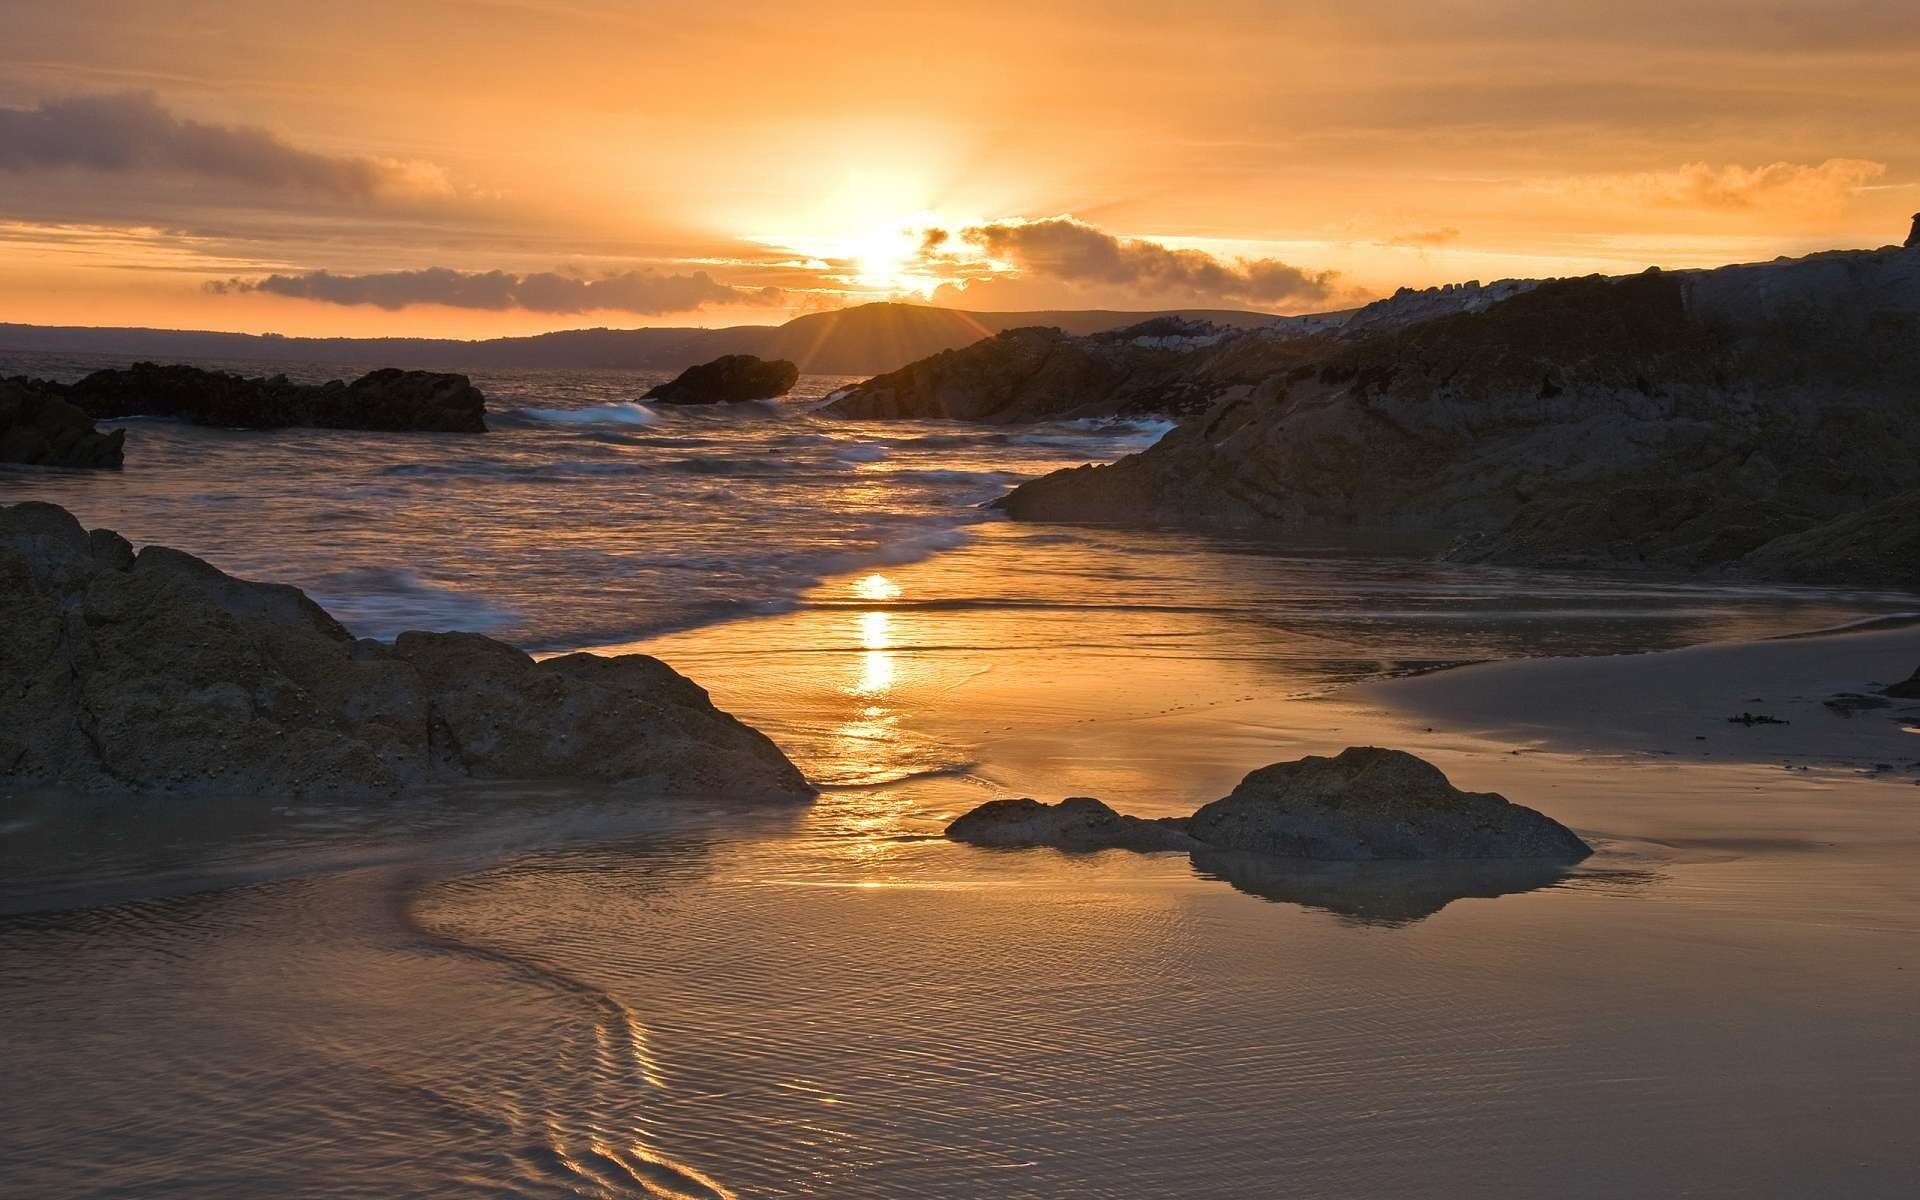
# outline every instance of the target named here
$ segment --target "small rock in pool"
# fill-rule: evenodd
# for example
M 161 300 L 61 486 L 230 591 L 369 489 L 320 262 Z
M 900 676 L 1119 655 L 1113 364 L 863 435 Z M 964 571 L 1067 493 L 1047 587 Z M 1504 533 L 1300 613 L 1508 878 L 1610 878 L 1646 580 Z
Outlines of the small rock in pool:
M 1086 851 L 1113 848 L 1141 851 L 1190 850 L 1199 845 L 1180 828 L 1181 822 L 1148 820 L 1121 814 L 1095 798 L 1073 797 L 1052 805 L 1028 798 L 989 801 L 961 816 L 949 825 L 945 835 L 953 840 L 984 846 L 1009 847 L 1048 846 L 1064 850 Z

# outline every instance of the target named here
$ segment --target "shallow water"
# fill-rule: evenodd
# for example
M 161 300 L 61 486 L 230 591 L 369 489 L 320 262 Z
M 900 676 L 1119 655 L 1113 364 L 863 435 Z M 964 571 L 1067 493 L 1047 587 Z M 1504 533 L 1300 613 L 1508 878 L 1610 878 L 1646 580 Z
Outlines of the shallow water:
M 471 788 L 363 808 L 287 806 L 272 798 L 136 805 L 32 794 L 0 797 L 0 1194 L 26 1196 L 1328 1196 L 1910 1196 L 1920 1184 L 1909 1142 L 1920 1108 L 1920 904 L 1912 785 L 1773 769 L 1590 763 L 1397 728 L 1340 700 L 1340 684 L 1475 659 L 1626 651 L 1805 630 L 1912 607 L 1912 597 L 1315 557 L 1179 535 L 1013 526 L 973 507 L 1019 473 L 1120 453 L 1154 431 L 837 426 L 789 405 L 680 415 L 630 405 L 645 376 L 531 373 L 482 381 L 496 403 L 589 417 L 519 414 L 486 438 L 224 433 L 142 421 L 122 474 L 7 473 L 0 497 L 58 499 L 94 524 L 195 550 L 240 573 L 308 583 L 359 631 L 481 626 L 545 649 L 621 644 L 661 655 L 780 743 L 826 791 L 810 811 L 664 808 L 601 792 Z M 1495 788 L 1570 821 L 1603 851 L 1569 874 L 1280 872 L 1248 862 L 973 850 L 935 837 L 950 816 L 994 794 L 1094 794 L 1136 813 L 1188 811 L 1261 763 L 1377 738 L 1433 756 L 1464 786 Z
M 483 630 L 529 647 L 571 646 L 785 607 L 820 578 L 861 567 L 907 562 L 959 544 L 1013 480 L 1060 466 L 1109 459 L 1150 443 L 1166 426 L 1150 422 L 987 430 L 940 423 L 858 424 L 817 419 L 806 411 L 850 378 L 809 375 L 781 402 L 701 407 L 647 405 L 637 399 L 669 373 L 543 370 L 474 373 L 488 400 L 490 433 L 460 436 L 297 430 L 266 432 L 202 429 L 171 421 L 110 421 L 129 430 L 126 466 L 120 473 L 0 467 L 0 503 L 32 498 L 60 502 L 92 526 L 112 527 L 138 545 L 153 542 L 194 552 L 236 575 L 296 583 L 362 636 L 389 637 L 410 628 Z M 0 356 L 0 373 L 69 379 L 118 360 L 44 356 Z M 296 379 L 352 378 L 357 369 L 235 362 L 223 366 L 247 374 L 283 372 Z

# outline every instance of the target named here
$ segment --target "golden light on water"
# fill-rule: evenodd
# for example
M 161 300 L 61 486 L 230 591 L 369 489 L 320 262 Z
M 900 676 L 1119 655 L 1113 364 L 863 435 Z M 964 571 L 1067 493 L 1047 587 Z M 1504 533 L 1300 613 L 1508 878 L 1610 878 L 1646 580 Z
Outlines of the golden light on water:
M 902 594 L 902 588 L 884 575 L 876 573 L 865 576 L 853 585 L 854 594 L 861 599 L 875 601 L 889 600 L 897 598 Z

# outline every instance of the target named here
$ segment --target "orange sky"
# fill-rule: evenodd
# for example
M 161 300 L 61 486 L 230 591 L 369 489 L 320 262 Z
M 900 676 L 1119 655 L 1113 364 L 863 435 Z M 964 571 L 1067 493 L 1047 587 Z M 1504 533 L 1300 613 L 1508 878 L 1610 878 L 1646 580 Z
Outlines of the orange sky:
M 490 335 L 592 325 L 767 323 L 826 306 L 897 296 L 979 308 L 1208 306 L 1293 311 L 1341 307 L 1406 283 L 1709 264 L 1901 239 L 1920 189 L 1920 5 L 1898 2 L 1628 0 L 1575 7 L 1518 1 L 1290 3 L 657 4 L 580 0 L 441 0 L 425 3 L 180 0 L 165 5 L 66 0 L 10 6 L 0 49 L 0 320 L 55 324 L 135 324 L 293 333 Z

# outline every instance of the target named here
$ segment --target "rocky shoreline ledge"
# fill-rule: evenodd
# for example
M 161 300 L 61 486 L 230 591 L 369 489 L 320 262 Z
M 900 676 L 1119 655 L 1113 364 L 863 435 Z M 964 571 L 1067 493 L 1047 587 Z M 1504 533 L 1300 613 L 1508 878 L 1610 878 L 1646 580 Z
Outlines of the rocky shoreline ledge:
M 573 654 L 538 662 L 511 646 L 474 634 L 409 632 L 389 644 L 354 637 L 296 587 L 239 580 L 182 551 L 152 545 L 138 551 L 109 529 L 88 530 L 58 505 L 27 501 L 0 510 L 0 788 L 51 786 L 93 791 L 247 793 L 267 798 L 390 795 L 410 786 L 470 780 L 551 780 L 613 784 L 640 794 L 741 802 L 806 802 L 815 793 L 771 740 L 715 707 L 703 689 L 651 656 Z
M 71 384 L 19 376 L 4 382 L 15 393 L 62 400 L 95 420 L 134 417 L 178 418 L 202 425 L 247 429 L 303 427 L 390 432 L 486 432 L 484 396 L 465 375 L 389 368 L 369 372 L 349 383 L 338 380 L 319 385 L 297 384 L 282 376 L 254 378 L 189 366 L 139 362 L 128 368 L 96 371 Z
M 1113 464 L 1062 470 L 1019 486 L 1001 504 L 1014 520 L 1129 524 L 1300 538 L 1387 536 L 1419 541 L 1450 558 L 1531 566 L 1719 570 L 1760 579 L 1920 588 L 1920 331 L 1920 247 L 1888 248 L 1709 270 L 1558 280 L 1503 292 L 1425 319 L 1372 321 L 1364 309 L 1337 331 L 1302 338 L 1270 334 L 1269 374 L 1254 387 L 1222 390 L 1208 410 L 1183 422 L 1151 448 Z

